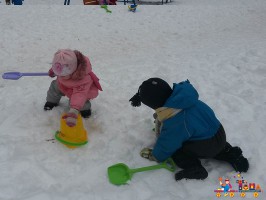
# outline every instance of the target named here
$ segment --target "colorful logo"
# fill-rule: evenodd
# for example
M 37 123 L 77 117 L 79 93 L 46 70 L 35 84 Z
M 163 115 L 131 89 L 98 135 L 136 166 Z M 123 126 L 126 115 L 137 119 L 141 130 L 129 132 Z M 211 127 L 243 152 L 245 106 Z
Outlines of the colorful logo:
M 219 188 L 215 189 L 214 192 L 216 193 L 216 197 L 220 198 L 220 197 L 224 196 L 225 197 L 231 197 L 231 198 L 237 195 L 238 195 L 243 198 L 246 197 L 247 194 L 253 194 L 251 195 L 255 198 L 259 197 L 259 194 L 263 192 L 259 184 L 257 184 L 253 182 L 248 183 L 241 175 L 240 173 L 235 176 L 233 176 L 233 179 L 226 178 L 224 179 L 221 177 L 219 177 Z M 237 186 L 234 189 L 232 186 L 233 182 L 235 182 Z

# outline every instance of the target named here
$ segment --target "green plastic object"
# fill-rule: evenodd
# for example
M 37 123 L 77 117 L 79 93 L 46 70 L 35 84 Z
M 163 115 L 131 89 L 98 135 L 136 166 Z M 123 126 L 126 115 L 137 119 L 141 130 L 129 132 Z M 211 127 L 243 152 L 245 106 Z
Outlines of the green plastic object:
M 127 183 L 127 181 L 131 180 L 132 177 L 134 173 L 152 170 L 160 169 L 164 168 L 172 172 L 174 172 L 176 167 L 172 159 L 169 159 L 157 165 L 150 166 L 133 169 L 130 169 L 126 164 L 122 163 L 120 163 L 110 166 L 107 171 L 108 173 L 108 177 L 110 182 L 115 185 L 122 185 Z
M 107 13 L 112 13 L 112 11 L 108 9 L 108 6 L 106 5 L 101 5 L 101 8 L 105 9 Z
M 75 146 L 80 146 L 84 145 L 88 143 L 88 141 L 86 141 L 78 143 L 69 142 L 64 140 L 57 135 L 61 132 L 57 131 L 56 130 L 55 137 L 59 142 L 60 142 L 66 145 Z

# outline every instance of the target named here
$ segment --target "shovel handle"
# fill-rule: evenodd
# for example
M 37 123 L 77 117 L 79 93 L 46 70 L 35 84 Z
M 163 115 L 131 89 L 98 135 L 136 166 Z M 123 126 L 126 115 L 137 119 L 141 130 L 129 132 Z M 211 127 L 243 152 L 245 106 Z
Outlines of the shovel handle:
M 168 171 L 174 172 L 176 168 L 176 166 L 173 160 L 171 159 L 173 158 L 171 158 L 167 159 L 165 162 L 161 163 L 165 166 L 163 166 L 164 168 L 170 170 Z
M 22 76 L 48 76 L 48 73 L 46 72 L 42 73 L 21 73 Z
M 130 172 L 133 173 L 146 171 L 160 169 L 165 167 L 161 165 L 163 164 L 157 164 L 159 165 L 155 165 L 144 167 L 132 169 L 130 169 Z
M 130 169 L 130 171 L 132 174 L 138 172 L 153 170 L 164 168 L 172 172 L 175 170 L 175 165 L 172 159 L 170 159 L 172 158 L 168 159 L 165 161 L 157 165 L 155 165 L 144 167 L 132 169 Z

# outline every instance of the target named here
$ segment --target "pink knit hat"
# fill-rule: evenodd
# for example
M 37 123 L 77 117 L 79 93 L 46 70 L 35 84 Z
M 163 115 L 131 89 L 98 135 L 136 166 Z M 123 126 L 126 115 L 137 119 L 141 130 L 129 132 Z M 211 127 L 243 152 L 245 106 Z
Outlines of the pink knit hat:
M 69 49 L 60 49 L 62 50 L 58 50 L 54 55 L 53 61 L 52 64 L 52 69 L 54 73 L 58 76 L 66 76 L 72 74 L 77 68 L 77 58 L 74 52 L 75 51 L 73 51 Z

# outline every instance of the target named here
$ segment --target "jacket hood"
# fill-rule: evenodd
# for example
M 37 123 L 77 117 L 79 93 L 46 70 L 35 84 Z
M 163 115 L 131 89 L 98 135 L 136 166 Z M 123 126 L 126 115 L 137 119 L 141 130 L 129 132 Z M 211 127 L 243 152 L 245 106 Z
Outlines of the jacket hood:
M 173 108 L 178 109 L 184 109 L 188 108 L 192 106 L 198 101 L 199 95 L 195 88 L 190 84 L 189 80 L 178 83 L 174 83 L 173 86 L 173 91 L 171 95 L 167 100 L 164 106 L 165 107 Z

